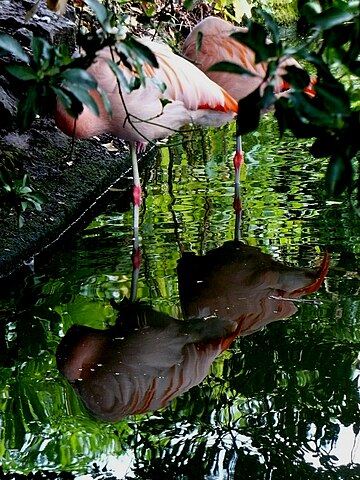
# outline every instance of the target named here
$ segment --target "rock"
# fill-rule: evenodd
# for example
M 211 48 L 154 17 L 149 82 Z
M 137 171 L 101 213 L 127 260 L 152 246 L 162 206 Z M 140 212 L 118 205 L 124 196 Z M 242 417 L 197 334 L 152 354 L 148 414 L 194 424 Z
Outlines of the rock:
M 52 119 L 43 119 L 37 121 L 29 131 L 22 133 L 15 131 L 0 137 L 0 148 L 1 156 L 13 164 L 20 173 L 26 172 L 30 175 L 31 185 L 36 191 L 44 195 L 46 199 L 41 211 L 27 210 L 24 214 L 24 224 L 22 228 L 18 227 L 17 219 L 14 209 L 5 210 L 0 201 L 0 279 L 19 269 L 27 260 L 44 252 L 56 252 L 56 241 L 61 237 L 62 241 L 77 228 L 83 225 L 84 219 L 90 219 L 96 208 L 96 202 L 114 182 L 118 181 L 117 205 L 130 209 L 132 180 L 130 159 L 122 141 L 113 140 L 116 150 L 106 148 L 105 144 L 112 140 L 109 136 L 105 136 L 101 139 L 79 140 L 75 141 L 74 150 L 71 162 L 66 163 L 66 156 L 69 152 L 71 140 L 56 128 Z M 154 151 L 150 149 L 142 159 L 143 165 L 152 160 Z M 89 214 L 89 206 L 93 208 Z
M 47 9 L 44 2 L 40 3 L 35 15 L 28 21 L 25 20 L 26 12 L 32 8 L 35 2 L 16 0 L 1 0 L 0 19 L 0 32 L 9 34 L 21 43 L 25 47 L 29 47 L 32 35 L 40 36 L 56 46 L 62 42 L 67 44 L 73 51 L 75 48 L 76 34 L 76 26 L 74 22 L 65 16 L 60 16 Z M 70 15 L 74 20 L 74 10 L 72 6 L 67 6 Z
M 24 82 L 17 82 L 12 78 L 8 80 L 0 76 L 0 173 L 9 171 L 13 180 L 21 181 L 26 172 L 30 177 L 30 185 L 35 191 L 45 195 L 46 199 L 41 211 L 27 209 L 24 214 L 24 226 L 19 230 L 17 218 L 14 207 L 4 205 L 10 195 L 5 193 L 0 176 L 0 279 L 21 267 L 29 259 L 46 250 L 50 252 L 59 237 L 64 238 L 78 222 L 95 202 L 116 180 L 120 179 L 122 192 L 116 202 L 122 201 L 128 209 L 131 196 L 131 188 L 132 181 L 128 174 L 131 164 L 123 142 L 115 140 L 117 150 L 111 151 L 102 145 L 112 141 L 107 135 L 102 142 L 98 139 L 76 141 L 71 163 L 64 160 L 72 141 L 56 128 L 52 118 L 37 119 L 29 131 L 21 132 L 17 129 L 15 121 L 17 96 Z M 11 35 L 19 41 L 25 49 L 29 48 L 32 35 L 38 35 L 55 44 L 65 42 L 73 48 L 75 47 L 75 23 L 46 9 L 42 1 L 36 14 L 26 23 L 25 13 L 33 6 L 34 2 L 17 0 L 0 0 L 0 31 Z M 74 10 L 68 6 L 68 12 L 73 14 Z
M 2 85 L 6 84 L 5 78 L 0 76 L 0 129 L 8 129 L 16 115 L 16 105 L 17 101 L 13 95 Z

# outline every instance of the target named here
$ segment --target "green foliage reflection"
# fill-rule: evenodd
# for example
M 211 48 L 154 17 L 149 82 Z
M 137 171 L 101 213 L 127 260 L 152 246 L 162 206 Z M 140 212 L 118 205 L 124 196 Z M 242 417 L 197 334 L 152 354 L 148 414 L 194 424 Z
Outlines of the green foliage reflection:
M 358 438 L 359 416 L 358 386 L 360 339 L 358 324 L 360 313 L 358 268 L 360 259 L 358 223 L 346 204 L 325 202 L 323 192 L 314 188 L 326 167 L 322 162 L 306 155 L 305 146 L 289 137 L 277 144 L 276 128 L 270 116 L 264 116 L 258 133 L 245 136 L 243 145 L 247 155 L 242 181 L 244 215 L 242 227 L 243 240 L 284 263 L 309 266 L 318 247 L 326 247 L 331 254 L 332 266 L 323 288 L 307 299 L 313 302 L 298 304 L 298 312 L 287 321 L 270 324 L 265 330 L 239 339 L 213 363 L 210 374 L 201 384 L 175 400 L 166 408 L 153 414 L 143 414 L 110 424 L 93 419 L 56 368 L 55 353 L 62 336 L 75 323 L 102 329 L 114 324 L 116 315 L 109 300 L 118 301 L 129 292 L 131 273 L 131 212 L 107 211 L 92 222 L 82 236 L 53 258 L 47 266 L 37 265 L 35 277 L 1 291 L 14 290 L 8 300 L 2 299 L 0 370 L 1 463 L 5 471 L 29 473 L 41 469 L 95 475 L 114 472 L 120 465 L 127 466 L 119 478 L 162 478 L 235 478 L 354 479 L 359 477 L 358 460 L 351 450 Z M 146 208 L 142 220 L 143 264 L 140 277 L 139 296 L 155 308 L 176 318 L 180 317 L 178 286 L 174 272 L 182 250 L 202 254 L 233 238 L 232 126 L 197 137 L 192 131 L 175 137 L 169 154 L 164 151 L 147 186 Z M 341 454 L 337 444 L 346 445 L 346 454 Z

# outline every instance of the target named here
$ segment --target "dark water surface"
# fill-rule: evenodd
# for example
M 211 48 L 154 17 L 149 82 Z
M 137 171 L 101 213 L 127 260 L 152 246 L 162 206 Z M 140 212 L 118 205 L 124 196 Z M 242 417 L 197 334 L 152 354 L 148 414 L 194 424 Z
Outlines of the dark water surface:
M 30 473 L 35 471 L 70 472 L 80 479 L 100 478 L 253 479 L 360 479 L 359 412 L 360 307 L 359 294 L 360 222 L 345 199 L 336 202 L 326 200 L 323 190 L 324 161 L 308 156 L 306 144 L 289 137 L 279 142 L 273 118 L 265 116 L 258 131 L 245 137 L 246 165 L 242 173 L 242 208 L 241 243 L 234 243 L 233 182 L 233 126 L 207 132 L 190 132 L 170 138 L 171 148 L 162 148 L 155 167 L 148 173 L 140 228 L 142 255 L 137 294 L 141 304 L 132 305 L 123 300 L 130 295 L 132 272 L 132 211 L 118 209 L 115 193 L 110 206 L 45 264 L 35 266 L 35 274 L 1 292 L 0 373 L 1 390 L 0 431 L 0 460 L 4 472 Z

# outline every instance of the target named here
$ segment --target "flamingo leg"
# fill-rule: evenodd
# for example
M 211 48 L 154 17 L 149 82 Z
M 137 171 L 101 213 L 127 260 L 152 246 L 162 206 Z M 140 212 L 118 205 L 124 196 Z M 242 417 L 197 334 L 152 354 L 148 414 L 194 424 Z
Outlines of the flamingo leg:
M 131 155 L 133 178 L 133 206 L 134 210 L 133 217 L 133 223 L 134 233 L 139 227 L 139 211 L 141 202 L 141 198 L 142 192 L 139 173 L 137 155 L 136 146 L 136 142 L 130 142 Z
M 142 192 L 139 173 L 137 155 L 137 147 L 136 142 L 130 142 L 131 156 L 133 176 L 133 240 L 132 263 L 133 269 L 132 276 L 130 300 L 132 302 L 136 301 L 137 285 L 141 262 L 141 257 L 139 235 L 139 214 Z
M 244 162 L 244 157 L 242 149 L 242 142 L 241 135 L 236 135 L 236 150 L 235 155 L 233 160 L 234 164 L 235 172 L 235 192 L 233 206 L 236 214 L 235 221 L 235 239 L 240 241 L 240 231 L 242 211 L 242 206 L 240 194 L 240 176 L 241 168 Z

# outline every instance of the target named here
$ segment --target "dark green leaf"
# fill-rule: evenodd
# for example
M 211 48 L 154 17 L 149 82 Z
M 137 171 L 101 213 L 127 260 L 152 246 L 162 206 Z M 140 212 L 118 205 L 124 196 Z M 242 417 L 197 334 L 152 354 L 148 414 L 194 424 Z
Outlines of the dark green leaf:
M 55 87 L 51 87 L 54 92 L 56 96 L 62 105 L 67 111 L 70 109 L 71 109 L 72 102 L 72 98 L 68 95 L 67 90 Z
M 304 70 L 295 66 L 287 66 L 286 69 L 286 74 L 282 77 L 292 88 L 300 90 L 304 90 L 308 86 L 310 82 L 310 78 L 307 72 Z
M 42 38 L 38 37 L 32 37 L 32 43 L 33 59 L 36 64 L 40 64 L 45 61 L 49 63 L 54 54 L 54 48 L 47 41 Z
M 259 63 L 263 61 L 267 61 L 268 59 L 276 56 L 276 47 L 274 43 L 267 43 L 267 33 L 264 27 L 258 24 L 254 23 L 250 23 L 249 27 L 248 32 L 236 32 L 230 35 L 231 37 L 247 46 L 255 52 L 255 62 Z
M 300 2 L 299 0 L 298 5 L 299 9 L 302 16 L 307 17 L 313 16 L 318 14 L 321 13 L 321 5 L 316 1 L 311 1 L 303 0 Z
M 296 109 L 291 108 L 289 99 L 285 97 L 282 97 L 275 102 L 275 116 L 278 121 L 279 130 L 281 136 L 288 129 L 298 138 L 308 138 L 315 137 L 319 132 L 319 127 L 306 121 L 306 117 Z M 291 95 L 291 97 L 296 96 L 304 96 L 304 94 L 299 94 L 295 95 Z M 324 118 L 327 118 L 326 114 Z
M 203 34 L 200 30 L 197 34 L 196 39 L 196 51 L 200 51 L 202 46 Z
M 29 57 L 18 42 L 10 36 L 6 34 L 0 34 L 0 50 L 4 50 L 4 51 L 13 55 L 20 60 L 21 60 L 26 63 L 30 62 L 29 61 Z
M 195 0 L 184 0 L 183 4 L 185 9 L 187 10 L 191 10 L 195 3 Z
M 71 84 L 76 84 L 89 89 L 97 89 L 97 82 L 93 76 L 85 70 L 78 68 L 71 68 L 66 70 L 62 73 L 62 77 L 66 80 L 67 83 Z
M 268 85 L 264 90 L 260 102 L 260 106 L 261 110 L 265 110 L 265 111 L 272 107 L 276 100 L 276 96 L 274 92 L 274 89 L 272 85 Z
M 309 22 L 316 27 L 320 28 L 324 30 L 332 28 L 338 25 L 353 19 L 353 15 L 350 11 L 336 7 L 332 7 L 320 13 L 309 18 L 308 19 Z
M 351 38 L 353 33 L 354 25 L 352 24 L 340 24 L 324 32 L 324 40 L 326 43 L 327 47 L 333 47 L 338 48 L 343 45 L 348 43 Z M 357 50 L 359 49 L 359 45 L 357 45 Z
M 239 101 L 239 107 L 238 114 L 236 122 L 236 131 L 237 135 L 242 135 L 255 130 L 259 125 L 261 109 L 260 104 L 261 99 L 260 92 L 260 88 L 257 88 L 254 92 Z
M 160 101 L 162 105 L 163 108 L 168 104 L 172 103 L 172 101 L 167 99 L 160 99 Z
M 25 130 L 30 127 L 31 124 L 39 112 L 39 93 L 37 89 L 36 85 L 32 85 L 27 91 L 25 96 L 20 100 L 18 104 L 17 115 L 18 122 L 21 130 Z
M 107 62 L 114 75 L 115 75 L 120 84 L 121 88 L 123 88 L 126 93 L 130 93 L 131 91 L 130 85 L 128 80 L 121 68 L 112 60 L 107 58 Z
M 106 23 L 108 19 L 108 12 L 106 8 L 99 2 L 96 0 L 85 0 L 85 2 L 94 12 L 97 19 L 103 27 Z
M 290 93 L 289 96 L 291 103 L 294 108 L 294 114 L 303 121 L 310 125 L 331 128 L 339 128 L 339 123 L 342 120 L 337 115 L 333 115 L 330 111 L 325 108 L 323 103 L 316 97 L 315 99 L 310 98 L 304 93 L 295 91 Z
M 61 87 L 60 88 L 52 87 L 52 88 L 61 104 L 65 109 L 72 117 L 77 118 L 81 114 L 83 110 L 83 106 L 82 102 L 78 100 L 78 99 L 71 91 Z
M 342 115 L 346 115 L 346 116 L 350 114 L 350 101 L 348 96 L 342 84 L 334 79 L 334 81 L 329 81 L 325 80 L 317 82 L 316 86 L 316 90 L 317 94 L 324 104 L 327 110 L 334 114 Z
M 103 102 L 104 107 L 109 116 L 112 117 L 112 107 L 108 97 L 106 94 L 106 92 L 101 88 L 99 86 L 97 90 L 100 95 Z
M 280 40 L 280 34 L 278 26 L 271 15 L 265 11 L 261 9 L 261 16 L 264 20 L 266 26 L 270 32 L 272 41 L 277 44 Z
M 129 37 L 126 39 L 126 43 L 131 52 L 137 57 L 137 59 L 153 67 L 158 68 L 158 63 L 156 57 L 150 48 L 133 38 L 134 37 Z
M 34 71 L 30 66 L 26 65 L 9 65 L 5 67 L 8 72 L 15 77 L 23 81 L 35 80 L 37 77 Z
M 209 71 L 220 71 L 238 74 L 241 75 L 245 75 L 253 77 L 257 77 L 259 75 L 256 75 L 240 65 L 231 62 L 223 61 L 215 64 L 211 66 L 208 70 Z
M 350 159 L 345 156 L 339 154 L 335 154 L 330 160 L 327 170 L 325 180 L 326 190 L 329 195 L 334 197 L 338 196 L 342 193 L 351 185 L 353 172 L 352 165 Z
M 84 105 L 88 107 L 95 115 L 99 116 L 100 113 L 99 108 L 96 102 L 93 98 L 88 92 L 88 91 L 79 85 L 71 84 L 73 85 L 67 86 L 71 91 L 74 96 Z

